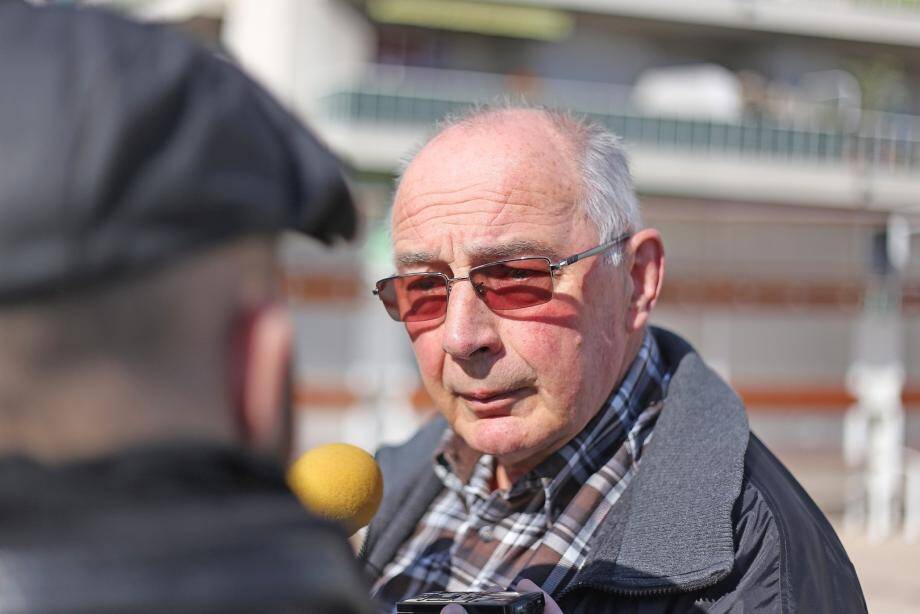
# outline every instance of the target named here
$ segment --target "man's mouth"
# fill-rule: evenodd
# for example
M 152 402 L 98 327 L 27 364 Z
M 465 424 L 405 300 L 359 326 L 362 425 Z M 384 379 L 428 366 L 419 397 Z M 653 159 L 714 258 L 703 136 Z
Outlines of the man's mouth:
M 459 397 L 463 399 L 468 408 L 474 412 L 480 418 L 487 418 L 508 415 L 515 402 L 527 394 L 527 388 L 515 388 L 517 389 L 499 391 L 479 390 L 466 393 L 458 393 Z

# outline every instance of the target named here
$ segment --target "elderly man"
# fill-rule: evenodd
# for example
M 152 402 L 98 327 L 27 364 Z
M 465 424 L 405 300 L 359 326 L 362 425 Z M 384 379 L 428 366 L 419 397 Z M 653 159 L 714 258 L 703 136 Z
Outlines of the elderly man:
M 363 554 L 378 599 L 386 605 L 431 590 L 481 590 L 533 580 L 567 612 L 865 612 L 865 605 L 854 569 L 828 522 L 792 477 L 749 430 L 741 401 L 677 335 L 647 326 L 663 280 L 664 252 L 659 232 L 643 228 L 624 156 L 616 137 L 592 124 L 544 110 L 507 108 L 480 111 L 449 124 L 416 155 L 400 180 L 392 215 L 392 238 L 398 274 L 378 282 L 375 290 L 392 318 L 403 322 L 414 348 L 424 384 L 442 414 L 405 445 L 379 451 L 388 491 L 380 512 L 370 527 Z
M 359 613 L 369 610 L 369 599 L 343 534 L 305 513 L 285 483 L 283 467 L 289 434 L 288 380 L 291 333 L 276 273 L 275 242 L 282 229 L 297 230 L 328 241 L 354 233 L 355 214 L 334 158 L 263 90 L 231 64 L 165 27 L 138 25 L 93 9 L 40 8 L 15 1 L 0 3 L 0 257 L 0 611 L 12 613 L 270 612 Z

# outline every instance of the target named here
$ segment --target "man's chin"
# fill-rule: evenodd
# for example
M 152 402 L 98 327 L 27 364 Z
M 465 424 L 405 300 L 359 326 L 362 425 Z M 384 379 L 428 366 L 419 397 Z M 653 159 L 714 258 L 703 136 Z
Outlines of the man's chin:
M 527 451 L 531 447 L 525 436 L 525 430 L 520 418 L 513 416 L 503 416 L 476 420 L 471 424 L 466 425 L 459 434 L 470 447 L 479 452 L 492 455 L 501 458 L 518 456 Z

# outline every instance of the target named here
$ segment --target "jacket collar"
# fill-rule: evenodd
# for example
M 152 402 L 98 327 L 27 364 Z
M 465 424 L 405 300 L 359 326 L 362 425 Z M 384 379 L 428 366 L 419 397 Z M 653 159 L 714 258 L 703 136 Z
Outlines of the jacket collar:
M 706 366 L 692 347 L 681 338 L 663 329 L 651 329 L 672 375 L 664 405 L 635 479 L 612 509 L 595 538 L 593 551 L 563 593 L 585 586 L 625 594 L 658 593 L 698 589 L 716 583 L 730 572 L 734 562 L 732 508 L 741 491 L 745 453 L 750 431 L 742 402 L 728 386 Z M 385 475 L 395 482 L 370 528 L 363 555 L 372 574 L 376 576 L 411 532 L 442 487 L 431 467 L 429 460 L 447 424 L 439 417 L 428 424 L 417 437 L 404 446 L 382 450 L 378 456 Z
M 564 592 L 583 586 L 592 586 L 626 594 L 695 590 L 716 583 L 730 572 L 734 563 L 733 506 L 741 492 L 745 453 L 749 437 L 747 417 L 740 399 L 702 360 L 689 344 L 676 335 L 660 329 L 652 329 L 666 361 L 673 373 L 662 410 L 634 481 L 611 511 L 596 537 L 592 553 Z

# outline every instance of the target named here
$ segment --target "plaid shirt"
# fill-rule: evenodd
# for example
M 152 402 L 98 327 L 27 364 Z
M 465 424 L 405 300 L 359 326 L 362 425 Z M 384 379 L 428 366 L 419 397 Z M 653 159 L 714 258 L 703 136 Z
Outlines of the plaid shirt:
M 656 342 L 647 331 L 641 349 L 618 389 L 577 436 L 506 490 L 490 490 L 496 460 L 489 454 L 463 460 L 465 445 L 448 430 L 435 461 L 435 471 L 445 487 L 373 587 L 373 593 L 383 609 L 392 611 L 395 602 L 429 591 L 484 590 L 509 587 L 526 576 L 551 594 L 563 589 L 583 563 L 590 549 L 590 538 L 635 475 L 645 445 L 649 442 L 668 382 Z

